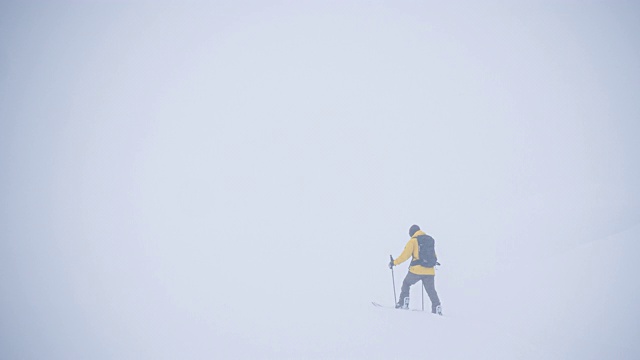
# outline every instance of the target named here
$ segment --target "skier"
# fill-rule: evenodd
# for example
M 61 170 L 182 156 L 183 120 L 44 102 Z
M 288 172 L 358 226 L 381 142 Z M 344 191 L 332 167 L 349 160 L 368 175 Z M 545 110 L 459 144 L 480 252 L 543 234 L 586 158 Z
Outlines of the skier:
M 396 308 L 408 309 L 409 303 L 409 291 L 411 286 L 422 280 L 425 289 L 432 303 L 432 313 L 442 315 L 442 310 L 440 301 L 434 284 L 435 274 L 434 266 L 439 265 L 434 248 L 434 242 L 433 238 L 427 235 L 420 229 L 418 225 L 412 225 L 409 231 L 410 239 L 407 243 L 401 255 L 394 260 L 390 260 L 389 267 L 390 269 L 412 257 L 411 265 L 402 285 L 400 296 Z

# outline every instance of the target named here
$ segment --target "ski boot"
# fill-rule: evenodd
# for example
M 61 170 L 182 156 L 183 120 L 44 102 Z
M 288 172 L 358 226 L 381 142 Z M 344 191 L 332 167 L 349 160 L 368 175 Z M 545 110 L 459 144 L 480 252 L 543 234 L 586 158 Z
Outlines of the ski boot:
M 441 305 L 437 305 L 432 312 L 433 313 L 441 316 L 443 315 L 442 312 L 442 307 Z
M 400 302 L 397 303 L 395 307 L 397 308 L 395 309 L 403 309 L 408 310 L 409 308 L 409 297 L 405 297 L 402 303 Z

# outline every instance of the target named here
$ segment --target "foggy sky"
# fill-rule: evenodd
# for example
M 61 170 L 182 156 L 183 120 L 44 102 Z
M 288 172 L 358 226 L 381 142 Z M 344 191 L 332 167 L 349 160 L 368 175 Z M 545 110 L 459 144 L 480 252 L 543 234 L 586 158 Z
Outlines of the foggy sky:
M 189 337 L 208 336 L 198 329 L 257 339 L 246 344 L 269 343 L 266 333 L 299 321 L 287 311 L 322 304 L 336 310 L 364 305 L 375 296 L 389 296 L 388 254 L 398 255 L 407 241 L 409 226 L 416 223 L 436 239 L 438 254 L 446 268 L 438 284 L 462 297 L 465 284 L 478 284 L 510 267 L 606 238 L 640 223 L 640 124 L 639 6 L 627 1 L 455 2 L 372 1 L 286 2 L 219 1 L 214 3 L 71 1 L 0 4 L 0 347 L 9 358 L 78 358 L 96 352 L 105 358 L 162 356 L 139 345 L 180 337 L 180 329 L 189 329 Z M 319 328 L 331 327 L 316 313 Z

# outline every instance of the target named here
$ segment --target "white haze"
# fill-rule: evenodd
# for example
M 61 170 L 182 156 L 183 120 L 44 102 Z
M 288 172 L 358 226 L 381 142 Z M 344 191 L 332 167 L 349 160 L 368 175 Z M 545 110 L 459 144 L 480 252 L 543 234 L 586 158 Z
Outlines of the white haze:
M 640 283 L 634 266 L 640 219 L 640 38 L 640 6 L 630 1 L 441 2 L 437 1 L 215 1 L 209 2 L 7 1 L 0 3 L 0 359 L 403 358 L 421 351 L 446 358 L 638 358 Z M 447 318 L 439 319 L 426 314 L 386 312 L 370 307 L 370 301 L 393 302 L 388 255 L 399 256 L 414 222 L 434 237 L 442 266 L 435 280 Z M 395 269 L 397 288 L 407 270 L 405 263 Z M 412 291 L 414 308 L 420 305 L 418 286 Z

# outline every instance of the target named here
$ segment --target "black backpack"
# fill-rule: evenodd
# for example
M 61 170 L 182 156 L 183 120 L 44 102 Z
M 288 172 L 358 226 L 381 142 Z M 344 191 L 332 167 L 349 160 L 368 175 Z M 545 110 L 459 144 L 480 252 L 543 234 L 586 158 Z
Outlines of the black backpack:
M 411 262 L 411 266 L 420 265 L 426 267 L 433 267 L 437 264 L 437 260 L 435 252 L 435 240 L 431 236 L 425 235 L 418 235 L 416 238 L 418 243 L 419 249 L 419 259 L 415 259 Z

